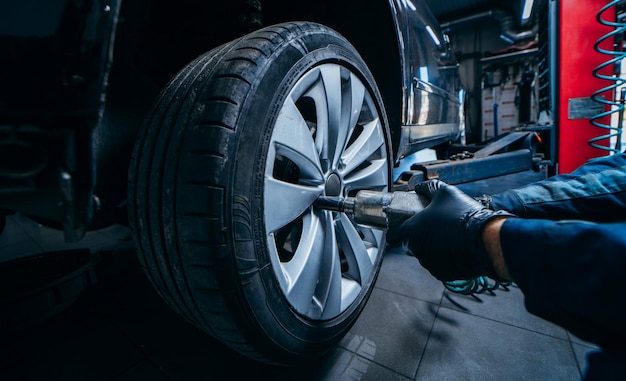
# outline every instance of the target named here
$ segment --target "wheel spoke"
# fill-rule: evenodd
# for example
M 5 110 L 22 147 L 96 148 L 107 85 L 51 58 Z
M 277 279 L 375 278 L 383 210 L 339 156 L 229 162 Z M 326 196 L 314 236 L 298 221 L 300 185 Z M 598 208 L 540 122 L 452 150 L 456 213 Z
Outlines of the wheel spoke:
M 363 102 L 365 89 L 361 82 L 355 77 L 351 75 L 347 76 L 348 72 L 343 72 L 339 66 L 327 66 L 320 69 L 325 93 L 325 109 L 327 125 L 322 126 L 327 132 L 324 136 L 325 140 L 324 145 L 327 149 L 329 162 L 330 161 L 331 168 L 336 168 L 339 160 L 348 140 L 358 120 Z
M 385 139 L 382 133 L 379 120 L 377 119 L 363 126 L 363 131 L 355 141 L 347 148 L 342 156 L 342 171 L 348 174 L 365 162 L 378 151 L 384 144 Z
M 321 318 L 329 318 L 335 316 L 341 312 L 342 304 L 342 279 L 341 266 L 333 219 L 332 212 L 324 211 L 326 224 L 325 227 L 326 234 L 325 239 L 325 245 L 321 267 L 320 279 L 316 295 L 321 311 Z
M 306 210 L 311 207 L 314 201 L 322 194 L 323 190 L 321 187 L 306 186 L 278 180 L 271 178 L 266 178 L 265 183 L 265 218 L 266 228 L 268 233 L 274 232 L 296 219 Z
M 336 148 L 343 140 L 339 135 L 339 130 L 342 126 L 341 121 L 341 104 L 342 98 L 341 83 L 340 68 L 336 66 L 331 66 L 321 69 L 324 92 L 324 109 L 317 108 L 325 114 L 326 124 L 319 127 L 325 131 L 323 145 L 324 143 L 325 151 L 329 163 L 333 163 L 335 155 Z
M 288 98 L 282 108 L 277 119 L 272 136 L 272 146 L 278 154 L 286 157 L 296 164 L 300 171 L 300 176 L 306 179 L 314 179 L 320 182 L 324 181 L 318 153 L 316 149 L 314 140 L 307 124 L 300 112 L 292 100 Z
M 345 184 L 345 190 L 348 192 L 355 190 L 365 189 L 380 190 L 386 189 L 388 182 L 388 174 L 387 161 L 384 159 L 378 159 L 370 162 L 368 166 L 358 171 L 352 173 L 344 178 Z
M 292 97 L 302 92 L 302 97 L 311 99 L 315 105 L 315 120 L 316 124 L 315 145 L 323 171 L 327 171 L 329 167 L 328 138 L 328 109 L 329 108 L 322 79 L 318 69 L 307 74 L 299 83 L 292 93 Z M 306 91 L 302 90 L 306 87 Z
M 360 284 L 368 279 L 373 269 L 373 262 L 365 245 L 357 229 L 345 214 L 340 214 L 337 223 L 337 235 L 339 243 L 350 268 L 348 272 L 351 277 Z
M 326 238 L 326 233 L 320 221 L 317 217 L 313 217 L 309 214 L 303 218 L 303 227 L 302 238 L 292 259 L 283 265 L 283 271 L 288 280 L 288 286 L 287 295 L 293 306 L 302 313 L 307 313 L 311 307 L 321 271 L 321 267 Z
M 346 110 L 350 116 L 349 127 L 351 132 L 353 130 L 359 120 L 363 106 L 365 98 L 365 88 L 361 81 L 354 74 L 350 73 L 350 91 L 351 99 L 350 108 Z
M 381 249 L 382 246 L 384 246 L 383 237 L 383 232 L 382 230 L 366 228 L 361 228 L 362 237 L 364 242 L 366 242 L 366 246 L 368 247 L 368 251 L 370 251 L 370 257 L 374 258 L 376 251 Z

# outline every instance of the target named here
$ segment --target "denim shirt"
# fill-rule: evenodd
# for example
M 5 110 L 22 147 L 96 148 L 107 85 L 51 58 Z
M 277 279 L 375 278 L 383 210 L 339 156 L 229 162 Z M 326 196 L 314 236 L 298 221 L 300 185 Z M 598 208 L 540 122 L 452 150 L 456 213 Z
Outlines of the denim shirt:
M 524 218 L 534 218 L 555 220 L 570 219 L 578 219 L 597 222 L 626 221 L 626 154 L 621 154 L 593 159 L 570 174 L 565 174 L 556 176 L 496 195 L 492 196 L 492 209 L 503 209 Z

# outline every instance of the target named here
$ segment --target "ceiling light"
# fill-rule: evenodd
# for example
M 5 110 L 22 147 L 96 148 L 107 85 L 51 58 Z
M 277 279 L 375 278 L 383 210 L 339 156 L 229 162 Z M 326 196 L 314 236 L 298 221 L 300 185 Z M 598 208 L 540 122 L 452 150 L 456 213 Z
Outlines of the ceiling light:
M 522 20 L 526 20 L 530 18 L 533 6 L 534 0 L 525 0 L 524 5 L 523 13 L 521 18 Z
M 426 25 L 426 30 L 430 36 L 437 46 L 440 46 L 441 44 L 441 43 L 435 32 L 433 30 L 430 25 Z

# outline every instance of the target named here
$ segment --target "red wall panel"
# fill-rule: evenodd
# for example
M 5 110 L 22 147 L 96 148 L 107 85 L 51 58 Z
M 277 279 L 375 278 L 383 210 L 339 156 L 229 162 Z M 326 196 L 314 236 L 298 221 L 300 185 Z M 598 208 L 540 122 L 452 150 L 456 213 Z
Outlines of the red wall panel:
M 599 23 L 596 19 L 596 15 L 603 6 L 607 4 L 607 0 L 561 0 L 559 4 L 559 63 L 560 69 L 557 73 L 559 94 L 559 112 L 557 124 L 558 130 L 558 173 L 565 173 L 570 172 L 590 158 L 606 155 L 606 151 L 591 147 L 587 142 L 590 138 L 606 134 L 605 130 L 592 125 L 588 119 L 570 119 L 568 106 L 570 99 L 591 97 L 592 93 L 610 85 L 608 81 L 597 78 L 592 75 L 593 69 L 612 57 L 595 51 L 593 44 L 612 29 Z M 615 11 L 611 9 L 603 14 L 603 20 L 614 20 Z M 612 39 L 603 42 L 600 46 L 608 50 L 612 49 Z M 608 118 L 602 118 L 599 122 L 609 124 Z M 608 99 L 613 94 L 604 94 Z

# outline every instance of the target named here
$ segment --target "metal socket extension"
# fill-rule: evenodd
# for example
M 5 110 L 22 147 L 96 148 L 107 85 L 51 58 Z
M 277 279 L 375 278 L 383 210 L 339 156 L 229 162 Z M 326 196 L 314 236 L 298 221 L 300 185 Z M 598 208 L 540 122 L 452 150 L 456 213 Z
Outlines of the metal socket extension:
M 332 197 L 322 196 L 316 201 L 315 206 L 322 209 L 336 211 L 345 213 L 353 218 L 357 223 L 378 228 L 387 229 L 399 225 L 407 219 L 419 212 L 428 204 L 428 200 L 411 191 L 407 192 L 385 192 L 366 190 L 361 190 L 353 197 Z
M 412 191 L 406 192 L 379 192 L 366 190 L 362 190 L 357 193 L 354 198 L 347 198 L 345 202 L 346 208 L 350 205 L 353 212 L 354 220 L 358 223 L 370 226 L 388 229 L 399 225 L 409 218 L 423 210 L 428 203 L 426 199 L 422 198 L 416 193 Z

